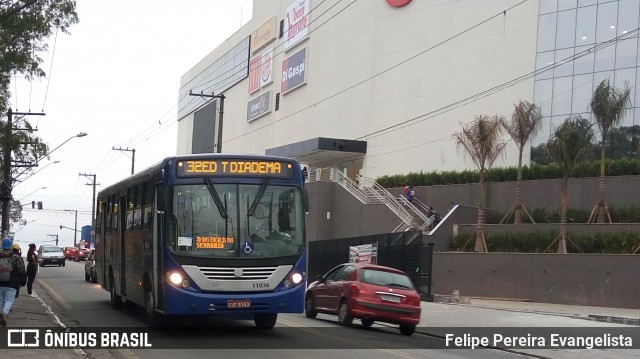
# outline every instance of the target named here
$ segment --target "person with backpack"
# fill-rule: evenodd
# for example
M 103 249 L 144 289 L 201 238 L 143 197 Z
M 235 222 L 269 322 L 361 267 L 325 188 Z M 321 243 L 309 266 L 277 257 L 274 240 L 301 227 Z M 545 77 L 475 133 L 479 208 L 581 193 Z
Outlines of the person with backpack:
M 0 326 L 6 326 L 7 316 L 12 307 L 15 300 L 17 289 L 21 286 L 21 282 L 26 282 L 27 274 L 22 260 L 12 250 L 12 240 L 6 237 L 2 242 L 2 249 L 0 252 Z
M 38 271 L 38 256 L 36 253 L 36 245 L 32 243 L 29 245 L 29 249 L 27 253 L 27 285 L 28 294 L 33 297 L 32 288 L 35 278 Z
M 14 254 L 18 256 L 22 262 L 24 267 L 24 261 L 22 257 L 22 254 L 20 245 L 17 243 L 13 243 L 12 247 L 11 248 Z M 18 286 L 15 297 L 18 298 L 19 296 L 20 289 Z M 25 282 L 20 282 L 21 286 L 24 286 L 26 283 L 26 279 Z

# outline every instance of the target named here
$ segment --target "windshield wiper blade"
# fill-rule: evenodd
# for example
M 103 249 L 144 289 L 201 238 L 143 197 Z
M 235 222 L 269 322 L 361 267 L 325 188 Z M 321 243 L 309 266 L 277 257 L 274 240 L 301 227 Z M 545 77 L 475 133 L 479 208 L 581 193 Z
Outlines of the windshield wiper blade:
M 221 216 L 225 219 L 227 219 L 228 215 L 225 206 L 223 205 L 218 193 L 208 178 L 204 178 L 205 182 L 207 186 L 207 188 L 210 194 L 213 199 L 216 206 Z
M 248 217 L 253 216 L 254 213 L 257 207 L 265 192 L 270 179 L 269 178 L 265 178 L 260 187 L 257 194 L 248 211 L 247 216 Z

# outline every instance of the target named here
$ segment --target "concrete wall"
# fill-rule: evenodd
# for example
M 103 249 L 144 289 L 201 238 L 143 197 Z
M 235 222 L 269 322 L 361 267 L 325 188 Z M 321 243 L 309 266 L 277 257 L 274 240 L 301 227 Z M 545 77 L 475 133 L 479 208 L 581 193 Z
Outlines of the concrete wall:
M 450 206 L 450 202 L 473 207 L 477 207 L 479 200 L 479 184 L 425 186 L 414 188 L 417 198 L 444 213 Z M 523 201 L 528 209 L 542 208 L 553 209 L 560 209 L 560 179 L 555 179 L 523 181 L 522 194 Z M 605 198 L 610 206 L 626 207 L 634 205 L 640 205 L 640 191 L 632 190 L 640 187 L 640 176 L 617 176 L 606 178 L 606 187 Z M 569 207 L 590 210 L 594 207 L 598 197 L 598 178 L 593 176 L 588 178 L 577 178 L 569 180 Z M 504 212 L 509 210 L 515 201 L 516 181 L 502 182 L 487 183 L 486 209 Z M 401 188 L 394 188 L 389 191 L 395 193 L 401 193 Z
M 538 302 L 595 306 L 630 308 L 640 308 L 640 286 L 636 277 L 640 271 L 640 261 L 637 255 L 562 254 L 530 254 L 434 252 L 432 290 L 434 294 L 450 295 L 453 290 L 459 290 L 461 296 L 480 297 L 493 297 L 527 299 Z
M 391 232 L 402 221 L 383 204 L 374 204 L 364 205 L 339 185 L 331 182 L 314 182 L 306 185 L 305 187 L 309 195 L 310 206 L 306 218 L 307 237 L 309 241 L 354 237 Z

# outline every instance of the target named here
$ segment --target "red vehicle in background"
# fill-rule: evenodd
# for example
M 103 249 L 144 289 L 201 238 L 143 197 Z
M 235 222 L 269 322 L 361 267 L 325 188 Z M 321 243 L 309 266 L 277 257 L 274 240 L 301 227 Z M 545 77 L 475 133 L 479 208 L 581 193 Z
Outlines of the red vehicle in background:
M 65 260 L 75 260 L 76 256 L 76 253 L 80 250 L 76 247 L 64 247 L 63 250 Z
M 367 327 L 372 326 L 375 321 L 398 324 L 401 334 L 408 336 L 412 335 L 420 321 L 421 311 L 421 298 L 407 275 L 398 269 L 371 264 L 359 263 L 345 263 L 334 268 L 314 282 L 310 284 L 306 292 L 305 301 L 305 315 L 309 318 L 315 318 L 318 313 L 334 314 L 338 316 L 338 324 L 345 326 L 350 326 L 354 318 L 360 319 L 363 326 Z
M 85 261 L 88 257 L 91 251 L 91 249 L 87 248 L 78 248 L 78 250 L 75 254 L 74 259 L 75 262 Z

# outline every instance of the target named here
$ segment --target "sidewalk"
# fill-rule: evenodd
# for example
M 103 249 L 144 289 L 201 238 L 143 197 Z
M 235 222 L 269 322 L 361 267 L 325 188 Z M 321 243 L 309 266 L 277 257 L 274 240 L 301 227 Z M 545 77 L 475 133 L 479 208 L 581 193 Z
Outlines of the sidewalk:
M 460 303 L 434 302 L 422 302 L 422 317 L 417 332 L 443 337 L 454 328 L 467 328 L 471 329 L 480 327 L 491 328 L 517 328 L 526 332 L 527 328 L 546 328 L 562 330 L 569 328 L 592 328 L 596 331 L 600 328 L 626 328 L 640 333 L 640 309 L 631 309 L 554 304 L 507 300 L 496 300 L 488 298 L 468 298 Z M 592 358 L 640 358 L 640 349 L 515 349 L 516 352 L 543 358 L 579 359 Z
M 29 328 L 60 328 L 60 321 L 50 310 L 49 303 L 54 303 L 39 285 L 37 279 L 33 287 L 34 297 L 29 296 L 25 287 L 21 287 L 19 297 L 17 298 L 7 319 L 7 325 L 6 329 Z M 12 348 L 10 349 L 2 349 L 1 354 L 3 358 L 19 358 L 23 359 L 40 358 L 46 357 L 48 359 L 78 359 L 86 357 L 80 350 L 72 349 L 58 349 L 52 350 L 38 349 Z M 6 338 L 2 338 L 1 342 L 6 344 Z

